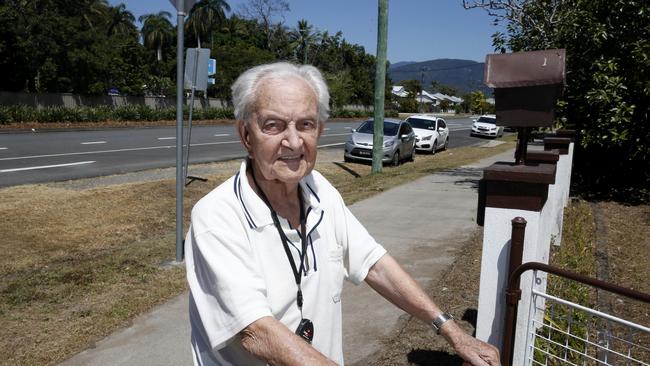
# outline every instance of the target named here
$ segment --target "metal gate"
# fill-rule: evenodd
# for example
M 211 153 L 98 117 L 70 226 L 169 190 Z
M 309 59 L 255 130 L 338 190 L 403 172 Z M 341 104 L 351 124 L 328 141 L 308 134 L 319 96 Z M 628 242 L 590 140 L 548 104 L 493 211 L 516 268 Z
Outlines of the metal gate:
M 526 335 L 525 358 L 527 365 L 650 365 L 650 328 L 552 295 L 533 289 L 528 316 L 528 322 Z M 538 281 L 545 271 L 539 269 L 533 270 L 533 281 Z M 645 310 L 650 311 L 650 306 Z

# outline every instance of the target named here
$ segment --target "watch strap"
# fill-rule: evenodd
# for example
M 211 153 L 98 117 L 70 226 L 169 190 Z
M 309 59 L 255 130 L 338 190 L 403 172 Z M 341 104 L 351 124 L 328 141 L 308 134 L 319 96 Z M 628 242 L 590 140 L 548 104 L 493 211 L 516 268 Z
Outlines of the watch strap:
M 432 322 L 431 323 L 432 328 L 436 331 L 437 334 L 440 334 L 440 329 L 447 321 L 455 319 L 454 318 L 451 314 L 447 313 L 442 313 L 435 318 L 434 318 Z

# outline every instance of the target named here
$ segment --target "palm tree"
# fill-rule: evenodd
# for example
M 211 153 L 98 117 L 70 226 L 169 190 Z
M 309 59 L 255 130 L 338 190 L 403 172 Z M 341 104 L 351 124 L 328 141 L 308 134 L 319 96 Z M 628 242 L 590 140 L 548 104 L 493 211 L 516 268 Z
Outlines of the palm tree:
M 298 22 L 298 27 L 292 31 L 290 37 L 292 41 L 291 46 L 295 51 L 296 58 L 300 60 L 305 64 L 307 63 L 309 50 L 310 46 L 316 43 L 319 37 L 319 33 L 313 31 L 314 26 L 309 24 L 306 20 L 303 19 Z
M 189 13 L 189 18 L 187 24 L 187 29 L 193 31 L 198 41 L 200 48 L 200 38 L 203 37 L 205 39 L 207 35 L 212 42 L 212 33 L 226 18 L 225 12 L 230 10 L 230 5 L 224 0 L 199 0 L 192 8 Z
M 157 53 L 157 60 L 162 62 L 162 47 L 167 43 L 172 41 L 174 29 L 170 21 L 171 15 L 168 11 L 161 11 L 156 14 L 147 14 L 139 17 L 139 19 L 143 24 L 141 31 L 143 37 L 144 45 L 149 48 L 156 49 Z
M 119 34 L 126 35 L 130 33 L 136 29 L 134 24 L 135 20 L 133 13 L 126 9 L 125 4 L 121 3 L 119 5 L 109 8 L 109 15 L 107 31 L 107 36 L 110 36 L 114 34 Z
M 110 7 L 107 0 L 86 0 L 79 5 L 86 6 L 86 11 L 83 11 L 82 20 L 87 24 L 90 29 L 94 28 L 94 18 L 101 18 L 106 12 Z

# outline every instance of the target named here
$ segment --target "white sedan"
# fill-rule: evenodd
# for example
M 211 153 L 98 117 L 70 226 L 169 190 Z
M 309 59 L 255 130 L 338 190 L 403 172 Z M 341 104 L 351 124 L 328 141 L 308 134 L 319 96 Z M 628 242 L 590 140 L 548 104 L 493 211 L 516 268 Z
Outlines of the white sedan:
M 480 136 L 492 137 L 496 138 L 502 136 L 504 131 L 504 126 L 497 126 L 496 121 L 496 115 L 484 115 L 472 121 L 474 122 L 470 133 L 471 136 L 479 135 Z
M 406 120 L 411 125 L 416 136 L 416 149 L 429 152 L 433 154 L 438 150 L 447 148 L 449 141 L 449 130 L 445 121 L 441 118 L 429 115 L 420 114 L 408 117 Z

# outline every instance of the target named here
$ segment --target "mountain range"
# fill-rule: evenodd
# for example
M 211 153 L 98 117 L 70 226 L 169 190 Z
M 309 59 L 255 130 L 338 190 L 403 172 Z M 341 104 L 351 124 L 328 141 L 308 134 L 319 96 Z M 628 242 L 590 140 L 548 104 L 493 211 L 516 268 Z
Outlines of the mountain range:
M 480 90 L 487 96 L 492 96 L 492 90 L 484 84 L 484 71 L 485 63 L 470 60 L 454 59 L 437 59 L 419 62 L 404 61 L 391 64 L 388 70 L 388 75 L 393 82 L 393 85 L 400 85 L 400 81 L 413 79 L 421 81 L 425 90 L 432 91 L 431 82 L 434 80 L 441 84 L 455 88 L 460 96 L 473 91 Z

